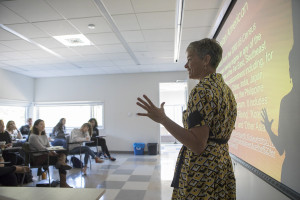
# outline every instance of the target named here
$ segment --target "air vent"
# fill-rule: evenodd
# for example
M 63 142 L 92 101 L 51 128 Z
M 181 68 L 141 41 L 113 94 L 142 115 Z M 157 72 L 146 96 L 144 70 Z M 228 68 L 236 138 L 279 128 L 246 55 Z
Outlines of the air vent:
M 77 34 L 75 35 L 67 35 L 57 36 L 53 36 L 54 38 L 66 46 L 83 46 L 94 45 L 82 34 Z

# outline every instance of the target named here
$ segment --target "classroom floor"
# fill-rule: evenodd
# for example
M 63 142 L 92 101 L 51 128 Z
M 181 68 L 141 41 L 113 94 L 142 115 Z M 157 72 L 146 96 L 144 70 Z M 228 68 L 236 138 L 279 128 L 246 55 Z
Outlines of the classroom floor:
M 69 185 L 75 188 L 102 188 L 107 190 L 101 200 L 167 200 L 171 199 L 172 189 L 170 186 L 173 175 L 176 159 L 181 146 L 180 144 L 165 144 L 161 146 L 161 150 L 160 155 L 144 155 L 122 154 L 114 154 L 112 155 L 118 159 L 114 162 L 106 159 L 104 163 L 96 164 L 92 159 L 92 169 L 88 169 L 86 176 L 82 175 L 80 169 L 72 169 L 68 171 L 67 177 L 67 181 Z M 57 179 L 58 177 L 57 169 L 50 168 L 52 178 Z M 26 186 L 35 186 L 36 181 L 26 185 L 25 185 Z M 37 179 L 35 170 L 33 170 L 34 179 Z

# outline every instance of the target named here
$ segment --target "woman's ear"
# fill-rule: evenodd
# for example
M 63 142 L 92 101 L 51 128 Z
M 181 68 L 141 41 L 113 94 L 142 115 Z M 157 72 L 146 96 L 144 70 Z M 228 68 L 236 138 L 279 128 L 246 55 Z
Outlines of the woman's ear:
M 208 53 L 207 55 L 205 55 L 203 59 L 204 65 L 206 65 L 206 66 L 210 64 L 211 57 Z

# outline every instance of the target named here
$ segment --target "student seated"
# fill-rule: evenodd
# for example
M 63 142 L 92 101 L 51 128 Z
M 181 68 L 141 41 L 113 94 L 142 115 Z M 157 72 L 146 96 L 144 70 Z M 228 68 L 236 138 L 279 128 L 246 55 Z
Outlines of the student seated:
M 20 165 L 24 164 L 24 160 L 23 157 L 18 154 L 20 153 L 5 151 L 4 150 L 2 154 L 5 160 L 10 162 L 10 165 Z M 4 148 L 12 147 L 12 141 L 11 136 L 8 131 L 4 131 L 4 124 L 3 120 L 0 120 L 0 141 L 3 142 L 1 141 L 5 142 L 5 146 Z
M 10 135 L 12 140 L 18 139 L 22 139 L 23 137 L 20 131 L 17 129 L 14 121 L 10 120 L 11 121 L 8 121 L 6 126 L 6 130 Z
M 23 137 L 27 138 L 29 135 L 30 131 L 32 127 L 32 118 L 28 118 L 27 120 L 27 124 L 22 126 L 21 125 L 20 131 L 23 136 Z
M 34 153 L 35 158 L 34 161 L 35 159 L 34 165 L 47 165 L 48 161 L 48 155 L 49 157 L 49 165 L 55 165 L 55 167 L 59 170 L 60 182 L 60 187 L 71 188 L 67 183 L 66 180 L 66 170 L 70 170 L 72 167 L 66 164 L 66 156 L 64 152 L 62 152 L 56 153 L 55 151 L 52 151 L 48 152 Z M 29 138 L 29 146 L 31 151 L 45 151 L 47 147 L 50 147 L 49 141 L 45 132 L 45 124 L 43 120 L 39 119 L 34 122 L 32 131 Z
M 0 166 L 0 184 L 2 184 L 4 186 L 17 186 L 18 184 L 17 178 L 15 174 L 16 173 L 26 173 L 30 171 L 29 167 L 27 166 Z
M 5 148 L 8 147 L 12 146 L 12 142 L 10 134 L 6 131 L 3 129 L 5 129 L 4 122 L 3 120 L 0 120 L 0 141 L 4 141 L 6 142 L 5 147 Z
M 61 118 L 55 127 L 53 128 L 51 137 L 54 138 L 54 141 L 51 142 L 52 146 L 64 146 L 62 147 L 67 148 L 66 141 L 66 136 L 65 138 L 66 131 L 65 126 L 66 120 L 65 118 Z
M 70 143 L 74 143 L 76 144 L 70 144 L 69 146 L 69 150 L 70 154 L 74 154 L 85 153 L 84 162 L 84 167 L 82 168 L 82 172 L 85 176 L 86 175 L 87 165 L 89 157 L 90 156 L 94 159 L 96 163 L 100 163 L 105 162 L 102 160 L 94 154 L 94 152 L 87 146 L 83 146 L 79 143 L 77 143 L 75 142 L 79 142 L 90 141 L 91 131 L 91 125 L 88 123 L 84 123 L 81 127 L 80 129 L 76 128 L 72 130 L 70 139 Z
M 104 157 L 108 157 L 111 161 L 115 161 L 117 159 L 111 156 L 106 144 L 106 140 L 105 139 L 101 137 L 96 137 L 99 136 L 99 131 L 97 127 L 98 127 L 97 120 L 95 118 L 91 118 L 89 121 L 92 127 L 92 136 L 91 140 L 95 142 L 92 144 L 86 144 L 89 146 L 93 146 L 98 143 L 98 146 L 100 146 L 104 155 Z

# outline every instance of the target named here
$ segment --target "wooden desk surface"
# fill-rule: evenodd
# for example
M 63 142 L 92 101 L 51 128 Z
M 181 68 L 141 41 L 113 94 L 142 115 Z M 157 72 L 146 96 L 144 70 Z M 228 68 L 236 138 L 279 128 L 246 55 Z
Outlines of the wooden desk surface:
M 58 188 L 38 187 L 0 187 L 0 199 L 3 200 L 61 200 L 59 199 L 66 200 L 99 200 L 104 193 L 105 191 L 104 189 L 90 188 Z

